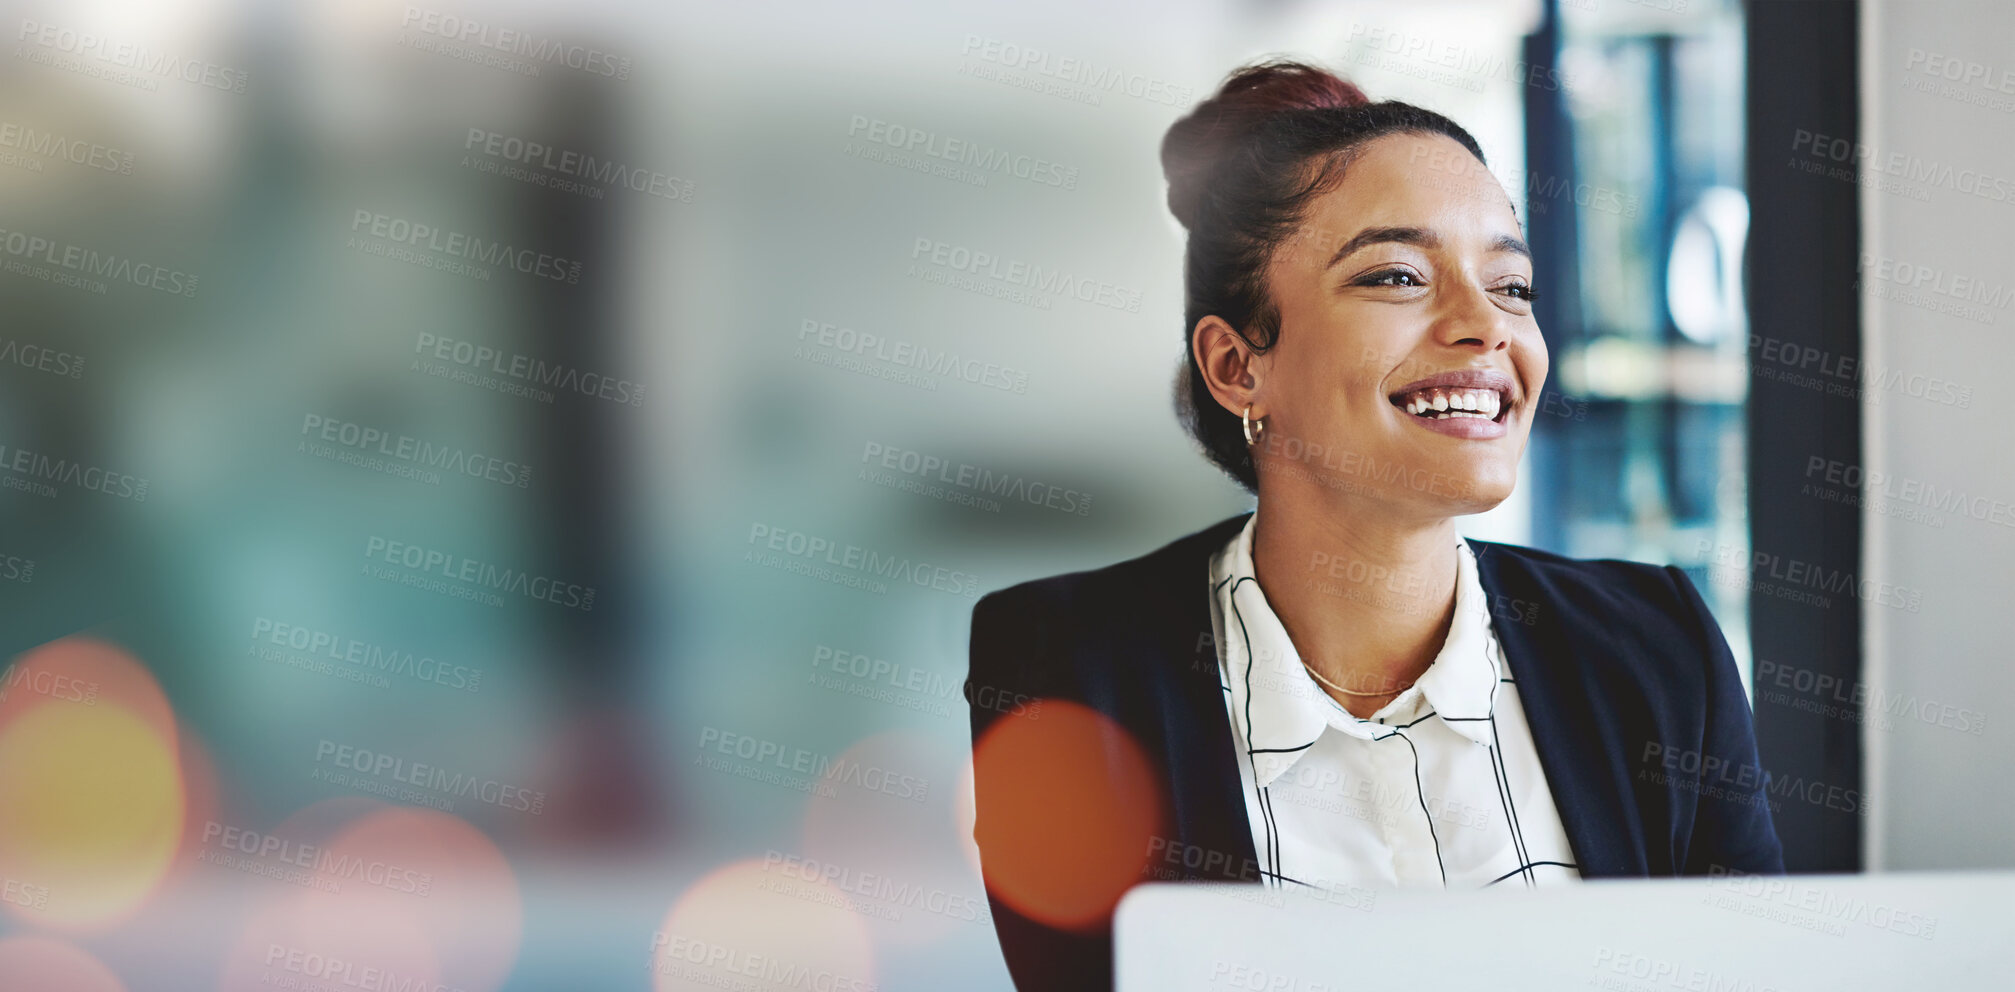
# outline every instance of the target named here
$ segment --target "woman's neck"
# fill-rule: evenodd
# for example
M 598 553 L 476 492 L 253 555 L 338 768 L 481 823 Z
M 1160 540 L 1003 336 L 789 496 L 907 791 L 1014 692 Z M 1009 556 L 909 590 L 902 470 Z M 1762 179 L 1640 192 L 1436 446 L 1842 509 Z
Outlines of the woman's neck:
M 1453 618 L 1458 564 L 1451 518 L 1400 518 L 1361 506 L 1342 513 L 1326 502 L 1288 498 L 1268 500 L 1262 495 L 1251 552 L 1258 584 L 1304 662 L 1330 682 L 1355 691 L 1381 693 L 1374 696 L 1354 696 L 1324 688 L 1353 715 L 1368 717 L 1415 681 L 1432 663 L 1446 639 Z

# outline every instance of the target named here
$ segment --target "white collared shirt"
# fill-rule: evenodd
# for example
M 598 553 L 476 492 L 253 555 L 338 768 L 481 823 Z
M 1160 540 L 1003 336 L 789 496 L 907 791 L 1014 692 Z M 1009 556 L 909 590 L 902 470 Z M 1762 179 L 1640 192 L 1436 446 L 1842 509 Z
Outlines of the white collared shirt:
M 1256 515 L 1210 562 L 1213 625 L 1243 791 L 1259 865 L 1269 884 L 1304 884 L 1333 892 L 1405 886 L 1476 888 L 1495 883 L 1535 885 L 1578 881 L 1580 877 L 1492 624 L 1472 550 L 1459 538 L 1455 614 L 1441 651 L 1419 680 L 1367 719 L 1353 716 L 1314 682 L 1256 581 L 1251 552 Z M 1330 583 L 1332 594 L 1385 598 L 1380 583 L 1312 578 Z

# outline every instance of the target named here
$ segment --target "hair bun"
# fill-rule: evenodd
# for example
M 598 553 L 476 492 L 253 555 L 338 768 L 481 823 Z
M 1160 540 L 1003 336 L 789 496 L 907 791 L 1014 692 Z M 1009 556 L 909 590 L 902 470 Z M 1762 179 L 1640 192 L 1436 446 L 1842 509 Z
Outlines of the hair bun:
M 1322 68 L 1293 60 L 1277 59 L 1246 66 L 1232 72 L 1216 93 L 1170 127 L 1161 145 L 1161 161 L 1169 187 L 1167 198 L 1169 208 L 1185 229 L 1193 229 L 1205 194 L 1208 176 L 1217 163 L 1269 117 L 1282 112 L 1317 109 L 1343 109 L 1367 105 L 1370 101 L 1356 85 Z

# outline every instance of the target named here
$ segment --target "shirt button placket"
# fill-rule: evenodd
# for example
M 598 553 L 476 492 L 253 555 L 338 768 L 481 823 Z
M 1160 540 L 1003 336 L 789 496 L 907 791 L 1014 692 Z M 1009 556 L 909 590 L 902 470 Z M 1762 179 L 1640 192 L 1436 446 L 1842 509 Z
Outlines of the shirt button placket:
M 1441 884 L 1441 873 L 1433 839 L 1420 802 L 1412 745 L 1396 736 L 1381 742 L 1377 759 L 1383 815 L 1383 832 L 1391 852 L 1396 881 L 1404 886 Z

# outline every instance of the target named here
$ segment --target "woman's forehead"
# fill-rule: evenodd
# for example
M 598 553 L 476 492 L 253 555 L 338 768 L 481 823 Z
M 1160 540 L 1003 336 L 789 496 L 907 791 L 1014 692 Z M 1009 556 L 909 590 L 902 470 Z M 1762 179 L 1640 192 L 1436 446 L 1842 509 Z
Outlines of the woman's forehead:
M 1365 227 L 1421 227 L 1445 232 L 1449 237 L 1491 239 L 1501 234 L 1519 234 L 1508 194 L 1493 174 L 1459 143 L 1443 135 L 1403 133 L 1378 138 L 1363 147 L 1346 168 L 1342 181 L 1316 198 L 1304 218 L 1304 227 L 1328 233 L 1338 243 Z

